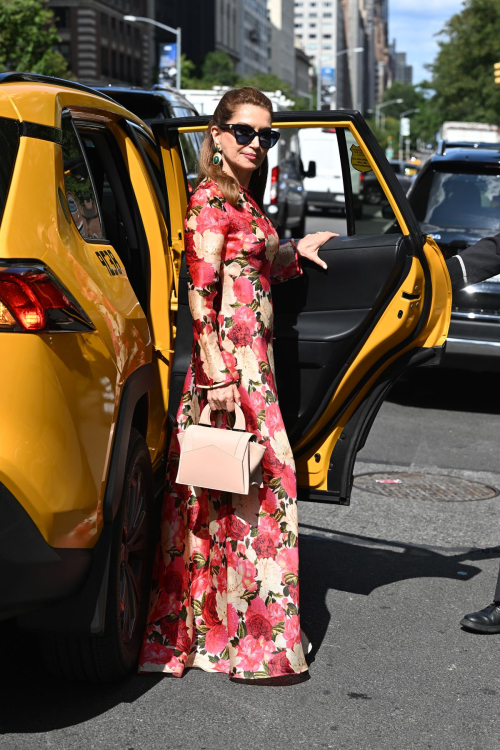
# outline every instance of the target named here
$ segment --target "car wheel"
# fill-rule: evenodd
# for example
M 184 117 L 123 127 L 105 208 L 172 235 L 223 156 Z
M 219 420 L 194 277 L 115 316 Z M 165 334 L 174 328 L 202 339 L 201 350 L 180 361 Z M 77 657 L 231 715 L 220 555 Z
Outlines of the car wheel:
M 41 638 L 42 654 L 48 670 L 57 677 L 73 680 L 108 682 L 122 678 L 133 669 L 137 662 L 142 642 L 148 608 L 151 571 L 158 520 L 155 512 L 152 467 L 147 445 L 141 434 L 132 428 L 128 451 L 125 479 L 120 506 L 115 520 L 110 560 L 105 625 L 103 635 L 51 634 Z

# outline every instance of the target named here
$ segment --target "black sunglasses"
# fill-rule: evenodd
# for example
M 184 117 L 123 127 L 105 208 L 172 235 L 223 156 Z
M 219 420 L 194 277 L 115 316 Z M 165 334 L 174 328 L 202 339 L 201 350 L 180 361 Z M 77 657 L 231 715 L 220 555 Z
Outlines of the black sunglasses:
M 219 124 L 218 127 L 223 130 L 228 130 L 232 131 L 237 142 L 241 145 L 246 145 L 252 142 L 257 135 L 261 148 L 265 149 L 269 149 L 276 145 L 280 137 L 281 133 L 270 128 L 265 128 L 259 131 L 254 130 L 251 126 L 244 124 Z

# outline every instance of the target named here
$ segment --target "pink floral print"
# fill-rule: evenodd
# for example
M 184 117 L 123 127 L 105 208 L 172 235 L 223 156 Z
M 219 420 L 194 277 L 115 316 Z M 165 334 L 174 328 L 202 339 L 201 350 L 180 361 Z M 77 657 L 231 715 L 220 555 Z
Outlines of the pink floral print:
M 180 677 L 186 667 L 195 666 L 211 672 L 224 672 L 235 678 L 265 678 L 299 673 L 307 670 L 301 643 L 298 571 L 298 531 L 295 468 L 277 397 L 272 347 L 273 323 L 271 285 L 302 274 L 294 241 L 280 244 L 276 232 L 247 191 L 241 187 L 237 208 L 228 205 L 215 182 L 204 181 L 191 196 L 185 223 L 185 247 L 189 276 L 189 303 L 193 319 L 194 339 L 192 356 L 170 446 L 160 542 L 156 553 L 148 621 L 140 661 L 140 672 L 166 672 Z M 197 421 L 206 401 L 206 388 L 218 383 L 237 383 L 247 427 L 266 448 L 262 464 L 264 484 L 243 496 L 175 484 L 179 454 L 178 433 Z

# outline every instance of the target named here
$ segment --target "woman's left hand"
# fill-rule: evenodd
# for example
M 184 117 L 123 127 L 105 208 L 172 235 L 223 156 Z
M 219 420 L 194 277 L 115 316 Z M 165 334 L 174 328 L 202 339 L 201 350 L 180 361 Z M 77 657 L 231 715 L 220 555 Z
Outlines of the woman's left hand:
M 323 244 L 332 238 L 339 236 L 339 234 L 325 231 L 307 235 L 297 243 L 297 249 L 300 256 L 309 260 L 321 266 L 322 268 L 327 269 L 327 264 L 319 258 L 318 251 Z

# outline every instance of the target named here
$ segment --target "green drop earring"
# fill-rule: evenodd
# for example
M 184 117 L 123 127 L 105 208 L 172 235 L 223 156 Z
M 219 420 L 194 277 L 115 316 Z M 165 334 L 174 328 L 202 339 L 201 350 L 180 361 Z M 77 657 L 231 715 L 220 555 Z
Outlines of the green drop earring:
M 215 152 L 213 156 L 213 163 L 216 167 L 217 166 L 222 163 L 221 149 L 220 145 L 216 144 L 215 147 Z

